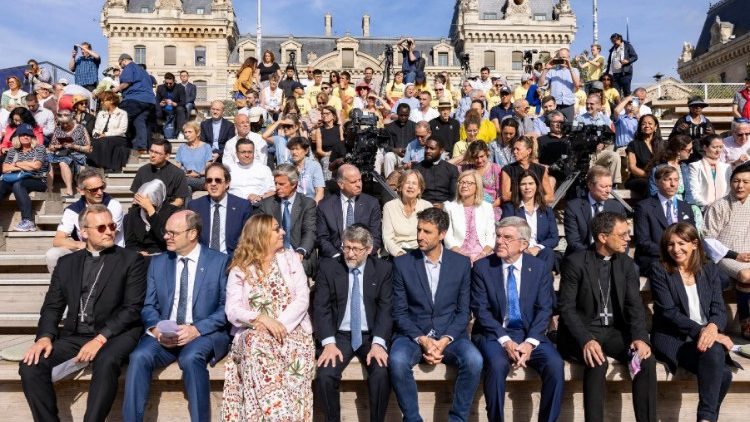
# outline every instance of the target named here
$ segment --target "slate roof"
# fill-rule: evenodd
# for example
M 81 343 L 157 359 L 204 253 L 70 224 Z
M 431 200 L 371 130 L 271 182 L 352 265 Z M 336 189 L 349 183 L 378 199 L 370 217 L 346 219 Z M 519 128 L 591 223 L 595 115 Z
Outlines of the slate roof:
M 204 8 L 204 14 L 209 14 L 212 10 L 212 0 L 182 0 L 183 13 L 196 14 L 198 8 Z M 141 8 L 147 7 L 149 12 L 153 12 L 155 8 L 155 0 L 129 0 L 127 10 L 131 13 L 141 13 Z
M 693 55 L 694 58 L 708 52 L 711 38 L 711 28 L 714 24 L 717 16 L 724 22 L 730 22 L 734 24 L 734 35 L 738 38 L 750 31 L 750 6 L 746 0 L 724 0 L 711 7 L 708 11 L 705 22 Z

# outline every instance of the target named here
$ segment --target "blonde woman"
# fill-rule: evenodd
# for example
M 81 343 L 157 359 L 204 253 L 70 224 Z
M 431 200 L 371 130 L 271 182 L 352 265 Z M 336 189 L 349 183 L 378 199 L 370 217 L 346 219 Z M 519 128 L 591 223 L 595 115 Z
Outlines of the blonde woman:
M 484 200 L 484 191 L 481 176 L 476 170 L 468 170 L 461 173 L 458 178 L 455 201 L 444 202 L 444 209 L 450 217 L 450 225 L 444 240 L 445 246 L 453 251 L 469 257 L 472 263 L 492 253 L 495 242 L 495 217 L 492 205 Z
M 308 315 L 309 291 L 306 274 L 295 251 L 283 249 L 285 233 L 273 216 L 258 214 L 249 219 L 244 227 L 231 263 L 227 284 L 226 307 L 227 319 L 232 325 L 233 342 L 229 356 L 226 361 L 221 421 L 258 421 L 262 420 L 287 421 L 311 421 L 313 400 L 312 383 L 315 372 L 315 354 L 311 322 Z
M 175 159 L 185 173 L 187 183 L 193 192 L 196 191 L 205 190 L 205 170 L 208 164 L 214 161 L 217 157 L 213 154 L 211 145 L 200 140 L 200 125 L 192 121 L 184 124 L 182 130 L 187 142 L 178 149 Z
M 420 198 L 425 188 L 425 180 L 417 170 L 406 170 L 400 176 L 398 187 L 399 198 L 388 201 L 383 207 L 382 233 L 384 248 L 390 255 L 396 257 L 418 248 L 417 239 L 417 214 L 423 210 L 432 207 L 432 203 Z

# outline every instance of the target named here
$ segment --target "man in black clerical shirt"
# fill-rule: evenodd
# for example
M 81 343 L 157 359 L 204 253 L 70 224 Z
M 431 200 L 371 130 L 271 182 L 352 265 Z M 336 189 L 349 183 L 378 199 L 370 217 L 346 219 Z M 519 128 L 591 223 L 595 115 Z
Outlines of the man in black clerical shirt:
M 390 138 L 389 144 L 385 152 L 383 167 L 383 173 L 384 177 L 388 177 L 400 163 L 405 153 L 408 143 L 416 138 L 416 125 L 413 121 L 409 120 L 411 109 L 409 105 L 405 103 L 400 103 L 396 109 L 397 119 L 384 127 Z
M 452 153 L 454 144 L 459 141 L 460 131 L 460 123 L 455 119 L 450 117 L 452 109 L 452 102 L 447 98 L 439 100 L 438 107 L 439 116 L 429 121 L 432 137 L 438 139 L 442 142 L 444 150 L 450 155 Z
M 442 202 L 454 200 L 458 175 L 458 171 L 456 166 L 442 159 L 443 149 L 443 145 L 440 140 L 432 138 L 427 140 L 425 147 L 425 158 L 414 167 L 424 178 L 426 187 L 422 195 L 422 198 L 433 203 L 434 206 L 442 208 Z
M 60 258 L 54 271 L 40 314 L 35 343 L 27 351 L 19 368 L 23 389 L 35 421 L 59 421 L 55 392 L 52 383 L 52 368 L 71 359 L 78 363 L 91 363 L 92 375 L 84 421 L 105 421 L 117 394 L 118 380 L 122 365 L 136 345 L 143 329 L 140 315 L 146 292 L 146 268 L 143 257 L 136 252 L 116 246 L 114 240 L 117 227 L 108 208 L 100 203 L 86 208 L 79 216 L 79 226 L 87 247 Z M 62 329 L 58 328 L 67 307 L 68 315 Z
M 549 166 L 558 161 L 564 155 L 569 155 L 567 139 L 562 130 L 565 119 L 564 115 L 560 111 L 554 110 L 545 115 L 549 129 L 549 133 L 538 138 L 538 145 L 539 163 Z M 564 181 L 565 175 L 560 169 L 549 168 L 550 176 L 554 177 L 556 181 L 555 185 L 558 185 Z
M 190 196 L 190 190 L 187 184 L 184 171 L 180 169 L 169 161 L 169 157 L 172 151 L 171 142 L 164 140 L 156 140 L 151 145 L 149 152 L 149 163 L 139 168 L 129 190 L 135 194 L 144 183 L 157 179 L 161 180 L 166 185 L 167 191 L 167 201 L 177 207 L 183 207 Z
M 633 260 L 625 253 L 630 237 L 630 230 L 626 218 L 619 214 L 605 211 L 598 214 L 592 219 L 591 227 L 595 241 L 594 249 L 575 252 L 566 257 L 562 267 L 559 301 L 560 323 L 558 334 L 558 349 L 563 358 L 585 364 L 583 385 L 585 421 L 603 422 L 608 356 L 627 365 L 636 355 L 640 360 L 640 370 L 633 378 L 633 404 L 636 421 L 656 421 L 656 392 L 657 387 L 655 359 L 652 355 L 646 326 L 644 306 L 640 296 L 639 277 Z

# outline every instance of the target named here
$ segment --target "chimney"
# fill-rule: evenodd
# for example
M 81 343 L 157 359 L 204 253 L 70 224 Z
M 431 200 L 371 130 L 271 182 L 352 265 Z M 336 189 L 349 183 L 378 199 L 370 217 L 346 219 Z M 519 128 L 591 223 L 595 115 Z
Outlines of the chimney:
M 332 34 L 332 16 L 330 12 L 327 12 L 324 17 L 325 36 L 331 36 Z
M 362 36 L 365 37 L 369 37 L 370 35 L 370 19 L 369 15 L 365 14 L 362 18 Z

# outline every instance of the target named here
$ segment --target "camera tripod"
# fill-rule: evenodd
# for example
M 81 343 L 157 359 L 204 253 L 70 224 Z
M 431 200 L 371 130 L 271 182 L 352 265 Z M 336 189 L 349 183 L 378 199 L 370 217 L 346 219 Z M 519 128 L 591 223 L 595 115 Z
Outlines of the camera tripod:
M 554 209 L 561 199 L 567 196 L 568 190 L 575 185 L 575 197 L 581 197 L 586 193 L 584 175 L 586 174 L 580 170 L 578 170 L 566 177 L 566 179 L 556 188 L 554 195 L 554 199 L 550 207 Z M 610 193 L 626 210 L 629 214 L 633 214 L 634 210 L 630 205 L 625 202 L 621 195 L 614 190 L 613 189 Z
M 392 46 L 386 45 L 384 49 L 384 57 L 380 64 L 383 68 L 383 77 L 380 85 L 378 97 L 382 97 L 384 93 L 384 90 L 390 80 L 393 69 L 394 52 Z

